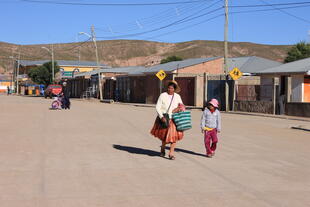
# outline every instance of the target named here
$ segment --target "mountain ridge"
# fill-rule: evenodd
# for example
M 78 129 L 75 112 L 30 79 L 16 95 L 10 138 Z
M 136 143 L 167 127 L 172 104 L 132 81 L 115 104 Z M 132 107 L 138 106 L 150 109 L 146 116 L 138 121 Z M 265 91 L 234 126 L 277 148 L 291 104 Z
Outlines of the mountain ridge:
M 129 66 L 142 65 L 146 66 L 159 64 L 161 59 L 171 55 L 181 56 L 183 59 L 207 57 L 223 56 L 224 52 L 224 44 L 222 41 L 208 40 L 197 40 L 175 43 L 169 43 L 141 40 L 106 40 L 102 41 L 97 41 L 98 50 L 100 63 L 107 64 L 111 66 Z M 13 63 L 12 56 L 18 57 L 18 51 L 21 51 L 21 59 L 28 60 L 47 60 L 52 57 L 47 51 L 42 49 L 43 46 L 50 47 L 49 44 L 18 45 L 4 42 L 0 42 L 0 73 L 13 71 Z M 278 45 L 260 44 L 248 42 L 229 42 L 229 57 L 252 56 L 257 56 L 281 62 L 283 61 L 292 45 Z M 66 43 L 60 43 L 54 44 L 54 48 L 55 60 L 79 60 L 79 53 L 81 61 L 96 61 L 93 42 L 89 42 Z

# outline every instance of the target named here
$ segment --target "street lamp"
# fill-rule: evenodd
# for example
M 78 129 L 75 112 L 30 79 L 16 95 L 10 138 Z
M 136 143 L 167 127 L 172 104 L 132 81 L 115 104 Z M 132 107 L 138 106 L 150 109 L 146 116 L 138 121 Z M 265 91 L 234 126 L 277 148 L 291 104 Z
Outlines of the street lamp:
M 95 48 L 96 61 L 98 68 L 99 66 L 99 62 L 98 51 L 96 42 L 96 38 L 92 35 L 89 34 L 85 32 L 80 32 L 77 34 L 81 35 L 85 35 L 92 39 L 92 40 L 94 44 Z
M 82 35 L 83 35 L 83 34 L 89 37 L 90 38 L 91 38 L 93 37 L 89 34 L 84 32 L 80 32 L 77 34 Z
M 100 68 L 99 60 L 98 51 L 96 40 L 94 29 L 93 25 L 91 29 L 92 33 L 91 35 L 85 32 L 80 32 L 77 34 L 81 35 L 85 35 L 92 39 L 93 43 L 94 43 L 95 49 L 96 60 L 98 71 L 98 83 L 100 96 L 100 100 L 103 100 L 102 88 L 101 81 Z
M 81 49 L 81 45 L 79 45 L 78 48 L 78 59 L 79 63 L 81 59 L 81 53 L 80 55 L 81 51 L 80 53 Z M 78 38 L 80 34 L 78 33 L 76 36 L 76 42 L 78 45 Z
M 51 54 L 52 58 L 52 83 L 54 83 L 54 55 L 53 44 L 51 48 L 53 48 L 51 50 L 46 47 L 41 47 L 41 48 L 46 50 Z

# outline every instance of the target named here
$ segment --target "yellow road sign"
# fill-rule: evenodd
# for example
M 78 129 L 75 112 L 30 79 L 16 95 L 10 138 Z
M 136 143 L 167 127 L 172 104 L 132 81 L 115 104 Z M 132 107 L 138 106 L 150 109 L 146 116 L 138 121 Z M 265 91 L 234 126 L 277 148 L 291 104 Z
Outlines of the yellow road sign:
M 164 71 L 165 70 L 160 70 L 156 75 L 161 81 L 166 78 L 167 75 L 166 74 Z
M 242 78 L 243 73 L 237 68 L 234 68 L 234 69 L 229 72 L 229 73 L 233 80 L 238 80 L 241 76 Z

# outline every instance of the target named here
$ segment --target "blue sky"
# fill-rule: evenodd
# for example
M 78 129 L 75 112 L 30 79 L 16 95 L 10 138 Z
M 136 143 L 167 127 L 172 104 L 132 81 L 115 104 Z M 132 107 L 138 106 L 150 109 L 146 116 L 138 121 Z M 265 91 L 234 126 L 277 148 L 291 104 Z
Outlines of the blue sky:
M 190 4 L 184 4 L 157 6 L 85 6 L 30 3 L 17 0 L 0 0 L 1 14 L 0 12 L 1 26 L 0 41 L 18 44 L 32 44 L 63 43 L 88 40 L 86 36 L 77 37 L 78 32 L 90 32 L 90 26 L 94 25 L 98 40 L 113 39 L 142 39 L 167 42 L 178 42 L 194 40 L 223 40 L 224 11 L 221 7 L 224 1 L 207 0 Z M 284 10 L 277 10 L 236 14 L 230 14 L 229 35 L 229 41 L 240 42 L 252 42 L 266 44 L 294 44 L 303 40 L 308 41 L 310 28 L 310 3 L 308 7 L 297 8 Z M 187 1 L 185 0 L 137 0 L 133 1 L 119 0 L 48 0 L 50 1 L 84 3 L 135 3 L 166 2 Z M 274 4 L 292 2 L 303 2 L 307 0 L 230 0 L 230 5 L 240 5 L 263 4 L 267 3 Z M 230 8 L 230 12 L 242 11 L 253 9 L 267 9 L 265 8 Z M 189 21 L 177 24 L 172 24 L 186 18 L 198 17 Z M 121 36 L 130 34 L 130 36 Z M 167 27 L 164 29 L 158 28 Z

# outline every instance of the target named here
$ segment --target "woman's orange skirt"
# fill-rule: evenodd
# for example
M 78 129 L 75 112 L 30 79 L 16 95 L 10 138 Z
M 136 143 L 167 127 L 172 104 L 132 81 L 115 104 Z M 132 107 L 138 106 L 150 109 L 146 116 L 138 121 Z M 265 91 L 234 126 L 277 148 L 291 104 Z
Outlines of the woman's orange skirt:
M 170 120 L 168 128 L 162 128 L 160 124 L 160 119 L 157 117 L 155 121 L 154 125 L 150 133 L 154 136 L 167 143 L 174 143 L 182 139 L 184 135 L 183 131 L 177 131 L 175 123 L 171 120 Z

